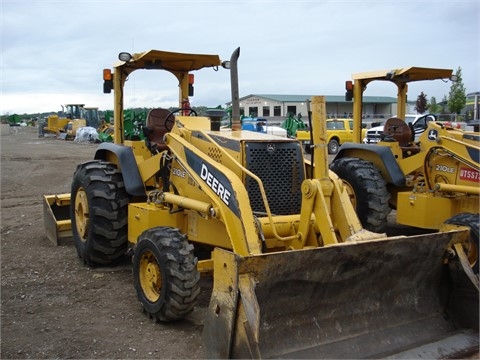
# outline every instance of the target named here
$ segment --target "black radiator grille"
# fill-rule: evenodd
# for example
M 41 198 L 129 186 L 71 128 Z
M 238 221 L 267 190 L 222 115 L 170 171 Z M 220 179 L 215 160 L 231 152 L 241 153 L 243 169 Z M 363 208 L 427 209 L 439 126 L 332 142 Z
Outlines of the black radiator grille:
M 296 142 L 252 142 L 246 144 L 246 167 L 262 180 L 271 212 L 275 215 L 285 215 L 296 214 L 300 212 L 301 202 L 301 185 L 305 177 L 300 144 Z M 252 207 L 255 212 L 265 212 L 265 209 L 257 182 L 247 175 L 246 186 Z

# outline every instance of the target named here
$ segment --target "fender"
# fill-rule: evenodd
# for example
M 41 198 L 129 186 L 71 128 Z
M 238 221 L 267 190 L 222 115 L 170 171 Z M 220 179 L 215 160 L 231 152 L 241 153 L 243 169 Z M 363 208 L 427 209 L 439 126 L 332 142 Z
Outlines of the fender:
M 356 157 L 364 159 L 373 163 L 378 166 L 379 165 L 385 169 L 387 173 L 385 177 L 386 181 L 398 187 L 402 187 L 406 185 L 406 179 L 394 156 L 388 147 L 376 145 L 368 144 L 348 143 L 344 143 L 340 148 L 333 160 L 334 161 L 341 158 L 350 157 Z M 366 153 L 369 156 L 365 156 Z
M 130 147 L 106 142 L 99 145 L 94 157 L 95 160 L 108 160 L 108 153 L 113 153 L 118 160 L 118 164 L 121 169 L 127 193 L 133 196 L 138 196 L 142 197 L 146 195 L 145 187 L 138 169 L 133 151 Z

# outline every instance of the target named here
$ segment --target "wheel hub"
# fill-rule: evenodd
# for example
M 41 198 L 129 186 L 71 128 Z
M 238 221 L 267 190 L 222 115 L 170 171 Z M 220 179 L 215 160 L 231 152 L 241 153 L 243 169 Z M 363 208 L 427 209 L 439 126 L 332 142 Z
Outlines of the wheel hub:
M 80 238 L 84 243 L 87 238 L 89 226 L 89 210 L 87 196 L 85 191 L 82 187 L 78 189 L 75 199 L 75 219 L 77 231 Z
M 139 278 L 141 287 L 144 294 L 148 301 L 152 302 L 156 302 L 160 298 L 162 289 L 162 278 L 160 268 L 153 253 L 147 251 L 142 254 L 141 257 L 139 269 Z

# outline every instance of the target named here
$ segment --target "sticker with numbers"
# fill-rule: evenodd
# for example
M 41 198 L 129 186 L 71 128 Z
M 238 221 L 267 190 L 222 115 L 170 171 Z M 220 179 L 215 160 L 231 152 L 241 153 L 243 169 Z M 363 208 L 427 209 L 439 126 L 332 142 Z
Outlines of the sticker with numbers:
M 476 170 L 469 168 L 462 168 L 461 167 L 459 176 L 461 180 L 471 181 L 478 182 L 480 181 L 480 172 Z

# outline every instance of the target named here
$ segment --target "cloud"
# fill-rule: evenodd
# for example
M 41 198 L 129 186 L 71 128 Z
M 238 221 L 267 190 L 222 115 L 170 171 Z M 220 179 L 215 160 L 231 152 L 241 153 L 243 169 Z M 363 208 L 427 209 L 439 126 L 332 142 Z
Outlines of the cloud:
M 61 102 L 76 102 L 82 98 L 92 106 L 113 107 L 102 92 L 102 69 L 111 67 L 120 51 L 138 52 L 154 49 L 183 52 L 218 54 L 226 60 L 237 46 L 241 47 L 239 66 L 241 96 L 257 93 L 340 95 L 344 94 L 344 83 L 353 73 L 410 66 L 462 68 L 463 79 L 467 92 L 480 91 L 479 56 L 480 6 L 477 0 L 363 1 L 269 1 L 221 1 L 217 0 L 181 1 L 116 1 L 3 0 L 1 19 L 1 89 L 0 114 L 56 111 Z M 135 89 L 128 103 L 150 107 L 177 102 L 177 85 L 166 77 L 151 84 L 152 74 L 144 76 L 135 74 Z M 191 104 L 213 106 L 229 102 L 230 94 L 228 74 L 203 70 L 196 74 L 195 95 Z M 449 85 L 438 81 L 410 87 L 409 98 L 415 98 L 422 91 L 438 99 L 449 93 Z M 395 96 L 395 89 L 387 87 L 376 88 L 376 95 Z

